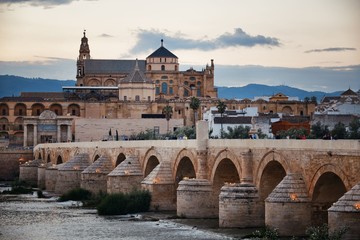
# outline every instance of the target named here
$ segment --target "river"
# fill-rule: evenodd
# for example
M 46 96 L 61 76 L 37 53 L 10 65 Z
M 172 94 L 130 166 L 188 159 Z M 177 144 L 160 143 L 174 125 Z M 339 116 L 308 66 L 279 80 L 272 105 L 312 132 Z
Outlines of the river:
M 121 216 L 99 216 L 94 209 L 88 209 L 71 206 L 75 203 L 60 203 L 55 201 L 55 199 L 40 199 L 33 195 L 0 195 L 0 239 L 9 240 L 55 240 L 100 239 L 104 240 L 111 239 L 145 240 L 186 239 L 237 239 L 252 232 L 252 230 L 226 229 L 221 229 L 217 228 L 217 219 L 208 220 L 182 219 L 168 219 L 170 213 L 146 213 L 141 215 Z

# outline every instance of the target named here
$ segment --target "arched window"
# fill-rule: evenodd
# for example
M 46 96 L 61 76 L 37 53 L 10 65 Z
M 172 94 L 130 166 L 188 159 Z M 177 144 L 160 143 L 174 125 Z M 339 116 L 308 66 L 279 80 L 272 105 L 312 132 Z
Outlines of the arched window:
M 151 71 L 151 65 L 148 65 L 148 71 Z
M 185 97 L 189 96 L 189 92 L 186 88 L 184 91 L 184 97 Z
M 165 71 L 165 65 L 161 65 L 161 71 Z
M 163 94 L 167 94 L 167 88 L 168 86 L 166 82 L 163 82 L 161 85 L 161 91 Z
M 135 96 L 135 101 L 140 101 L 140 96 L 138 95 Z
M 157 95 L 160 94 L 160 87 L 157 86 L 156 89 L 156 93 Z
M 197 96 L 200 97 L 201 95 L 201 89 L 199 87 L 197 90 Z
M 173 87 L 169 87 L 169 94 L 172 95 L 173 93 Z

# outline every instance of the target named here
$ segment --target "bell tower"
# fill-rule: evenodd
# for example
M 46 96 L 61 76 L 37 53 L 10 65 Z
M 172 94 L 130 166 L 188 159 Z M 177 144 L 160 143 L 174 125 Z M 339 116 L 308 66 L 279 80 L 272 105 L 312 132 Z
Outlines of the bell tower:
M 83 85 L 84 69 L 84 61 L 90 59 L 90 50 L 88 42 L 88 38 L 86 36 L 86 30 L 84 30 L 82 40 L 81 38 L 81 43 L 79 51 L 79 56 L 77 60 L 77 76 L 76 74 L 77 82 L 76 86 L 81 86 Z

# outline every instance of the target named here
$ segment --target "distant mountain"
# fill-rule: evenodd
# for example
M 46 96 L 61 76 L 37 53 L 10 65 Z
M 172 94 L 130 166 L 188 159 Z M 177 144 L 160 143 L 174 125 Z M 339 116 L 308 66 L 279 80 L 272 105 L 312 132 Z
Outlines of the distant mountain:
M 247 98 L 252 99 L 256 96 L 270 96 L 280 92 L 291 97 L 298 97 L 301 99 L 308 97 L 316 96 L 318 100 L 325 96 L 339 96 L 343 91 L 328 93 L 317 91 L 310 92 L 296 88 L 285 86 L 270 86 L 258 84 L 250 84 L 243 87 L 218 87 L 218 94 L 220 98 L 235 99 L 242 99 Z M 27 78 L 9 75 L 0 75 L 0 97 L 9 96 L 19 96 L 21 92 L 62 92 L 62 86 L 75 86 L 75 80 L 57 80 L 53 79 L 31 78 Z
M 250 84 L 243 87 L 218 87 L 218 95 L 220 98 L 235 99 L 242 99 L 247 98 L 252 99 L 258 96 L 271 96 L 278 93 L 282 93 L 290 97 L 299 97 L 300 101 L 306 97 L 310 97 L 315 96 L 319 101 L 325 96 L 338 96 L 344 91 L 340 91 L 329 93 L 318 91 L 307 91 L 300 89 L 287 86 L 270 86 L 258 84 Z
M 19 96 L 21 92 L 62 92 L 62 86 L 75 86 L 76 81 L 72 80 L 63 80 L 65 81 L 59 80 L 50 79 L 34 78 L 26 78 L 17 76 L 7 75 L 0 75 L 0 97 L 9 96 Z

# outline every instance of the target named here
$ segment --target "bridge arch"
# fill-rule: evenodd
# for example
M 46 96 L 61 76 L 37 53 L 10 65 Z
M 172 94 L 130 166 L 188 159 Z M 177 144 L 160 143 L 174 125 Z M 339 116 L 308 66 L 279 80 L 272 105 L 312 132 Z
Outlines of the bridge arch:
M 238 174 L 239 179 L 240 179 L 241 167 L 241 165 L 240 165 L 237 157 L 232 151 L 225 149 L 221 151 L 220 151 L 215 158 L 213 168 L 212 166 L 212 171 L 210 179 L 210 180 L 213 184 L 216 172 L 216 171 L 223 160 L 226 159 L 230 160 L 236 169 L 236 171 Z
M 119 153 L 116 159 L 115 166 L 116 167 L 121 163 L 124 161 L 125 161 L 126 157 L 126 155 L 122 152 L 120 153 Z
M 274 150 L 265 154 L 261 160 L 256 173 L 255 184 L 259 190 L 260 200 L 264 201 L 273 190 L 282 180 L 286 175 L 286 174 L 290 172 L 290 167 L 288 162 L 282 154 Z
M 196 159 L 196 158 L 192 152 L 186 149 L 182 149 L 178 154 L 175 160 L 173 168 L 173 178 L 175 181 L 175 189 L 177 188 L 178 184 L 184 177 L 191 178 L 196 178 L 196 173 L 198 169 L 198 165 Z
M 56 165 L 61 164 L 63 163 L 63 159 L 61 155 L 58 155 L 56 159 Z
M 49 153 L 47 154 L 46 163 L 51 163 L 51 154 Z
M 320 225 L 328 222 L 328 216 L 327 211 L 330 206 L 335 202 L 348 191 L 351 187 L 347 178 L 343 171 L 334 165 L 332 164 L 327 164 L 320 167 L 316 172 L 313 177 L 310 185 L 309 194 L 310 198 L 312 202 L 312 225 Z
M 147 175 L 150 174 L 153 169 L 162 161 L 161 158 L 160 154 L 153 148 L 151 148 L 145 153 L 142 169 L 143 167 L 142 171 L 144 176 L 145 179 Z

